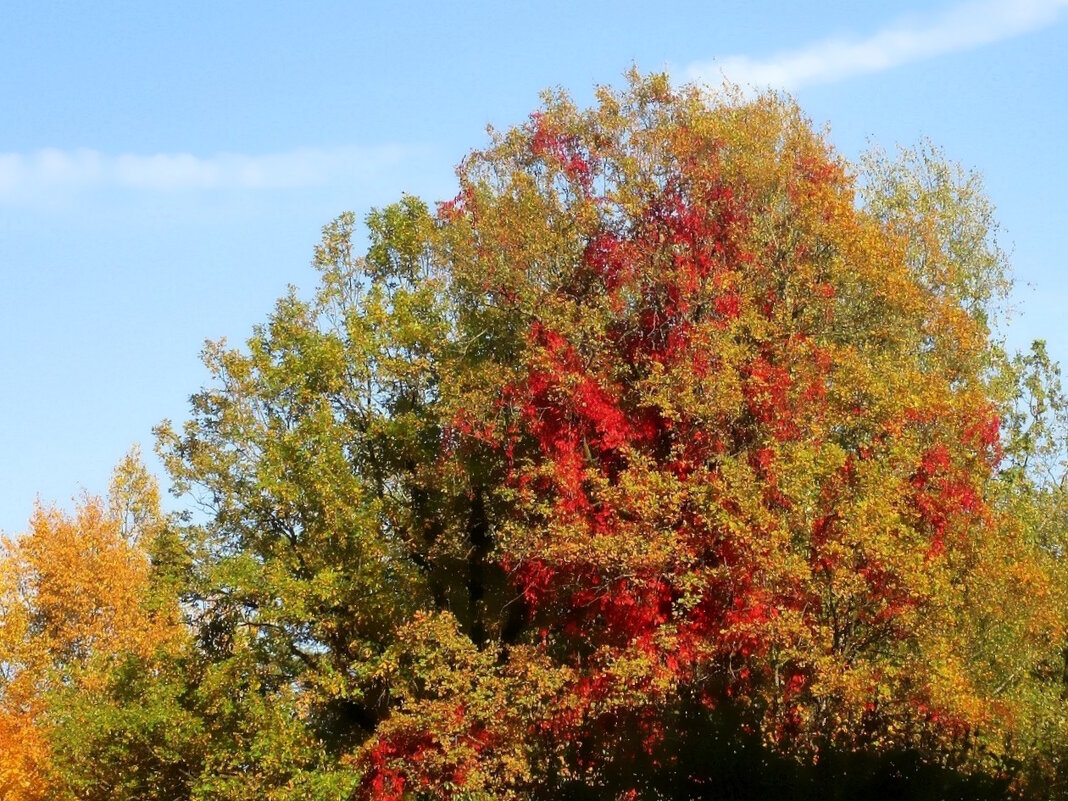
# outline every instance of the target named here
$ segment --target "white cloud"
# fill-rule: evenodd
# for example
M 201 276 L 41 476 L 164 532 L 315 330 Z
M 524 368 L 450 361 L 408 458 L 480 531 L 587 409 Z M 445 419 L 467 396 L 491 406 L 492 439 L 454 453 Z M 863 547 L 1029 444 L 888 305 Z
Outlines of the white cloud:
M 857 75 L 882 71 L 942 54 L 973 48 L 1011 37 L 1052 24 L 1068 4 L 1068 0 L 986 0 L 954 6 L 937 16 L 902 22 L 883 29 L 866 38 L 834 38 L 815 43 L 793 51 L 783 52 L 766 59 L 757 59 L 737 55 L 689 65 L 682 73 L 688 80 L 718 85 L 726 79 L 746 89 L 768 87 L 791 90 L 810 84 L 833 82 Z
M 302 149 L 267 155 L 218 154 L 204 158 L 187 153 L 135 154 L 108 155 L 91 149 L 70 150 L 44 149 L 30 153 L 0 153 L 0 202 L 18 203 L 78 191 L 110 189 L 171 192 L 195 190 L 250 190 L 312 187 L 365 177 L 397 163 L 413 151 L 396 145 L 372 148 Z

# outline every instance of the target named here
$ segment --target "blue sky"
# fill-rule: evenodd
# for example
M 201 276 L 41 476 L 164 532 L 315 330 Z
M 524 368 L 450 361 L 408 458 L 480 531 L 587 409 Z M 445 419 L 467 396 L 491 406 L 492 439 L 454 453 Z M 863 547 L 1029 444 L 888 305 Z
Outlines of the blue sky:
M 188 396 L 207 380 L 197 356 L 206 338 L 241 342 L 290 282 L 309 290 L 315 281 L 309 262 L 321 226 L 346 209 L 361 213 L 410 192 L 434 201 L 454 195 L 453 167 L 469 149 L 484 144 L 486 124 L 503 127 L 523 121 L 546 87 L 564 86 L 580 104 L 590 102 L 596 84 L 620 84 L 627 68 L 669 71 L 675 79 L 767 84 L 790 90 L 846 156 L 855 157 L 872 142 L 891 148 L 928 136 L 954 159 L 983 172 L 1015 264 L 1017 313 L 1008 340 L 1017 347 L 1044 336 L 1056 358 L 1068 360 L 1068 282 L 1062 237 L 1068 225 L 1068 89 L 1068 0 L 1007 0 L 999 2 L 656 2 L 278 3 L 7 2 L 0 33 L 0 261 L 0 372 L 0 531 L 24 529 L 36 498 L 65 505 L 80 491 L 103 492 L 112 466 L 135 441 L 151 450 L 151 427 L 163 418 L 184 419 Z

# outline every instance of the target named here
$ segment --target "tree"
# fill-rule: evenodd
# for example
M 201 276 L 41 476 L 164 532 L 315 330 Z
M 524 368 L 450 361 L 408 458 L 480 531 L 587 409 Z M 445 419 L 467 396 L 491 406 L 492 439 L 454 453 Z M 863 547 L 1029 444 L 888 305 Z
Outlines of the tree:
M 115 757 L 122 745 L 112 748 L 111 763 L 95 764 L 78 758 L 79 749 L 92 743 L 95 735 L 108 740 L 119 730 L 134 731 L 128 724 L 107 730 L 108 707 L 117 674 L 139 672 L 161 683 L 165 674 L 159 669 L 166 657 L 177 650 L 183 637 L 175 596 L 160 591 L 154 580 L 149 556 L 162 532 L 158 489 L 134 450 L 117 467 L 108 500 L 86 496 L 71 515 L 52 507 L 38 506 L 24 536 L 2 542 L 0 557 L 0 728 L 0 795 L 9 800 L 124 798 L 118 787 L 129 778 L 115 779 Z M 78 771 L 91 768 L 97 772 L 96 788 L 79 787 Z M 159 765 L 143 760 L 146 770 Z M 168 725 L 178 722 L 170 715 Z
M 311 301 L 291 292 L 241 351 L 214 343 L 205 355 L 216 382 L 193 398 L 193 418 L 180 430 L 160 428 L 161 449 L 179 489 L 191 493 L 207 514 L 181 534 L 193 568 L 185 595 L 215 699 L 210 717 L 220 749 L 200 779 L 220 797 L 513 798 L 542 797 L 649 798 L 714 792 L 741 744 L 768 775 L 811 781 L 801 766 L 910 754 L 929 778 L 945 767 L 1025 787 L 1055 774 L 1055 743 L 1064 742 L 1062 655 L 1065 639 L 1062 554 L 1025 511 L 1049 494 L 1019 462 L 1029 418 L 1011 415 L 1026 381 L 990 338 L 1006 262 L 992 239 L 989 208 L 973 180 L 933 157 L 870 161 L 862 200 L 851 168 L 788 100 L 771 94 L 749 101 L 635 76 L 625 91 L 600 90 L 596 107 L 581 111 L 558 92 L 525 125 L 497 135 L 459 167 L 459 195 L 432 210 L 412 196 L 369 216 L 367 255 L 356 256 L 352 214 L 327 227 L 315 259 L 322 283 Z

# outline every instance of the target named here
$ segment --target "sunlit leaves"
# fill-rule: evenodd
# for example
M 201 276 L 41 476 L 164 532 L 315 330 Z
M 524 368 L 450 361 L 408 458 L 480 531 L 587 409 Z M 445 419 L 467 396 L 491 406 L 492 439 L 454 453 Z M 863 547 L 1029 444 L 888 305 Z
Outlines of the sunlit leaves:
M 6 799 L 65 798 L 70 776 L 64 768 L 73 751 L 62 745 L 72 735 L 79 744 L 92 739 L 84 724 L 71 717 L 72 707 L 83 706 L 99 716 L 116 671 L 132 661 L 142 671 L 181 642 L 183 633 L 177 622 L 177 598 L 158 593 L 151 576 L 149 552 L 162 524 L 157 487 L 133 453 L 117 468 L 109 502 L 87 496 L 70 515 L 54 508 L 37 507 L 26 534 L 4 543 L 0 556 L 0 658 L 0 770 Z
M 498 133 L 460 165 L 458 195 L 432 209 L 413 196 L 369 214 L 363 256 L 351 213 L 326 226 L 314 260 L 321 284 L 309 299 L 292 289 L 241 349 L 212 342 L 203 354 L 213 381 L 194 397 L 188 422 L 159 428 L 159 449 L 178 489 L 195 507 L 180 521 L 159 519 L 154 485 L 135 461 L 120 466 L 109 504 L 89 500 L 73 519 L 45 509 L 0 564 L 6 733 L 47 721 L 55 729 L 10 753 L 0 780 L 21 783 L 49 738 L 72 796 L 222 799 L 697 798 L 725 772 L 767 768 L 795 778 L 812 769 L 908 754 L 927 770 L 985 771 L 995 783 L 1056 788 L 1068 725 L 1064 710 L 1064 396 L 1045 350 L 1008 360 L 992 337 L 1007 272 L 980 183 L 928 147 L 848 165 L 788 98 L 674 89 L 664 76 L 632 76 L 625 90 L 601 89 L 588 110 L 556 91 L 523 125 Z M 179 608 L 192 636 L 153 661 Z M 43 697 L 62 699 L 61 714 L 38 712 Z

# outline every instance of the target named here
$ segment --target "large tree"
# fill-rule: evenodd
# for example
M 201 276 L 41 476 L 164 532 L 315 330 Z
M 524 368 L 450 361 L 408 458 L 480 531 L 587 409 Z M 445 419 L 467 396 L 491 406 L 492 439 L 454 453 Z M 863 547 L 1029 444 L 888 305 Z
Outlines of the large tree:
M 1012 363 L 991 333 L 1006 270 L 978 184 L 927 149 L 895 161 L 877 155 L 859 168 L 845 163 L 791 101 L 772 94 L 749 100 L 634 76 L 625 91 L 602 90 L 588 111 L 557 92 L 524 125 L 500 134 L 461 164 L 457 197 L 432 209 L 412 196 L 367 217 L 368 249 L 358 256 L 356 218 L 346 214 L 326 228 L 315 260 L 322 282 L 311 300 L 289 293 L 243 349 L 209 346 L 213 385 L 196 395 L 185 427 L 160 429 L 161 450 L 177 486 L 200 505 L 157 563 L 171 588 L 186 565 L 181 590 L 196 642 L 188 663 L 199 688 L 163 694 L 205 746 L 185 764 L 184 794 L 198 798 L 647 798 L 807 792 L 815 781 L 870 794 L 875 782 L 969 782 L 972 795 L 1002 786 L 1055 788 L 1065 735 L 1062 498 L 1034 465 L 1055 465 L 1053 430 L 1063 403 L 1042 350 Z

